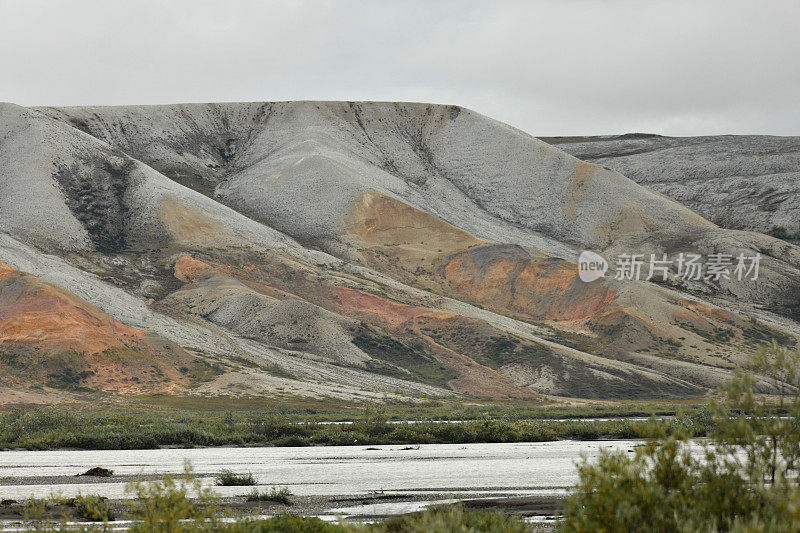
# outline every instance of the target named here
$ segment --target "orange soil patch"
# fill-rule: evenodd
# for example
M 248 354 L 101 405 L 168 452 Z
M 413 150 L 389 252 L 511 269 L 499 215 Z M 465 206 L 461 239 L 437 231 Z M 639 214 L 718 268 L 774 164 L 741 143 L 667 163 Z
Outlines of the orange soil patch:
M 353 289 L 337 287 L 331 290 L 332 299 L 336 302 L 342 314 L 351 314 L 366 315 L 377 318 L 385 325 L 392 326 L 399 326 L 419 317 L 423 316 L 441 319 L 446 319 L 455 316 L 442 311 L 391 302 L 376 295 Z
M 157 358 L 148 356 L 146 352 L 116 351 L 88 354 L 84 356 L 84 361 L 94 374 L 85 380 L 85 385 L 102 390 L 124 394 L 133 393 L 139 393 L 144 391 L 175 392 L 183 389 L 188 383 L 188 379 L 179 372 L 174 364 L 159 364 Z M 144 343 L 145 350 L 158 350 L 147 338 Z M 188 361 L 184 354 L 180 352 L 178 360 Z
M 615 302 L 616 291 L 600 282 L 591 285 L 579 281 L 576 264 L 552 259 L 531 249 L 527 255 L 522 248 L 490 244 L 436 217 L 376 191 L 366 191 L 354 204 L 349 218 L 345 222 L 348 234 L 367 246 L 367 262 L 376 269 L 396 275 L 403 281 L 425 288 L 435 288 L 457 298 L 481 305 L 502 313 L 510 313 L 529 319 L 558 321 L 597 320 L 621 314 Z M 576 166 L 574 187 L 570 194 L 576 203 L 594 174 L 597 165 L 585 163 Z M 399 261 L 386 261 L 387 256 Z
M 5 270 L 0 280 L 0 346 L 23 344 L 35 345 L 43 350 L 57 349 L 96 352 L 124 346 L 129 343 L 135 343 L 143 332 L 126 326 L 114 318 L 73 294 L 57 286 L 26 273 L 10 271 Z
M 17 381 L 36 380 L 37 385 L 49 379 L 49 371 L 60 369 L 70 369 L 76 373 L 90 371 L 80 385 L 120 393 L 177 390 L 189 382 L 177 369 L 178 364 L 188 363 L 191 358 L 179 347 L 147 331 L 131 328 L 76 295 L 57 285 L 27 273 L 15 271 L 2 264 L 0 268 L 0 347 L 3 351 L 14 354 L 25 369 L 25 380 L 18 376 Z M 158 354 L 168 355 L 168 359 L 159 358 Z
M 616 291 L 599 283 L 587 284 L 579 281 L 576 264 L 552 259 L 530 250 L 531 259 L 521 248 L 490 244 L 453 225 L 391 197 L 374 191 L 367 191 L 357 200 L 345 225 L 348 234 L 367 246 L 365 257 L 372 268 L 397 276 L 401 281 L 425 288 L 440 290 L 452 296 L 485 306 L 501 313 L 511 312 L 519 316 L 541 320 L 572 321 L 590 318 L 597 320 L 606 314 L 620 314 L 615 302 Z M 597 165 L 581 164 L 576 167 L 576 195 L 589 182 Z M 481 258 L 476 265 L 472 251 Z
M 361 254 L 367 265 L 407 283 L 428 289 L 436 287 L 436 266 L 444 257 L 486 242 L 463 230 L 437 217 L 409 205 L 399 200 L 375 191 L 366 191 L 353 205 L 349 216 L 344 222 L 344 234 L 359 245 Z
M 524 258 L 520 255 L 514 256 L 498 254 L 496 258 L 483 259 L 479 264 L 473 261 L 470 252 L 454 256 L 443 268 L 445 280 L 454 294 L 460 298 L 480 304 L 501 312 L 508 311 L 526 318 L 538 320 L 569 321 L 588 319 L 599 320 L 605 317 L 619 314 L 620 309 L 615 300 L 616 290 L 599 282 L 590 284 L 581 282 L 578 277 L 577 265 L 569 262 L 541 257 Z
M 192 281 L 215 271 L 213 267 L 201 261 L 195 259 L 189 256 L 183 256 L 178 259 L 174 266 L 174 274 L 177 279 L 186 282 Z
M 272 286 L 262 280 L 258 279 L 258 271 L 254 265 L 246 264 L 240 270 L 224 264 L 216 264 L 212 265 L 188 256 L 181 256 L 174 266 L 174 274 L 177 279 L 189 283 L 209 278 L 213 274 L 219 274 L 222 279 L 229 279 L 238 281 L 243 285 L 259 293 L 278 299 L 294 299 L 303 300 L 298 296 Z

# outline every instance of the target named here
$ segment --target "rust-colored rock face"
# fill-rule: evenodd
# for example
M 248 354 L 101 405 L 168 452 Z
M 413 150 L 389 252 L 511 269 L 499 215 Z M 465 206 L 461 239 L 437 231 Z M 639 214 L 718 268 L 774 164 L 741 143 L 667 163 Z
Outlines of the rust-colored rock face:
M 164 358 L 165 348 L 169 343 L 146 331 L 128 327 L 101 310 L 61 287 L 24 272 L 15 271 L 0 262 L 0 352 L 11 354 L 15 366 L 22 366 L 28 378 L 45 382 L 56 380 L 54 386 L 87 387 L 118 392 L 136 392 L 144 390 L 174 390 L 187 382 L 173 365 L 189 360 L 188 356 L 177 346 L 169 346 L 172 360 Z M 65 375 L 69 382 L 59 382 Z M 152 375 L 155 368 L 159 377 Z
M 183 256 L 175 263 L 175 276 L 186 283 L 185 288 L 173 294 L 176 302 L 187 289 L 211 302 L 216 291 L 225 290 L 228 298 L 235 299 L 255 292 L 273 299 L 294 299 L 305 302 L 310 302 L 362 326 L 351 332 L 353 343 L 366 330 L 395 342 L 413 344 L 418 357 L 427 358 L 422 364 L 444 369 L 448 387 L 457 392 L 479 397 L 505 400 L 536 398 L 538 393 L 514 383 L 497 368 L 490 368 L 472 358 L 469 352 L 446 339 L 436 338 L 432 331 L 459 328 L 468 330 L 483 322 L 469 319 L 441 310 L 397 301 L 363 290 L 341 286 L 338 278 L 322 276 L 317 271 L 288 262 L 286 258 L 279 255 L 273 255 L 261 263 L 254 262 L 250 257 L 233 262 Z M 487 339 L 491 334 L 502 335 L 499 331 L 487 325 Z M 322 321 L 317 323 L 323 331 L 326 327 Z M 389 358 L 389 364 L 402 364 Z M 215 317 L 223 311 L 217 306 Z M 409 297 L 401 293 L 397 293 L 398 298 Z M 253 296 L 248 296 L 250 303 L 254 301 Z
M 729 327 L 748 328 L 727 311 L 691 300 L 674 298 L 658 287 L 642 283 L 625 286 L 624 294 L 620 293 L 621 284 L 605 279 L 586 284 L 579 279 L 577 264 L 554 257 L 532 248 L 483 240 L 388 195 L 367 191 L 354 203 L 345 225 L 345 236 L 356 245 L 365 263 L 410 285 L 429 290 L 520 320 L 544 324 L 580 339 L 578 345 L 590 351 L 624 359 L 631 353 L 655 353 L 694 361 L 698 356 L 711 357 L 716 364 L 723 364 L 752 348 L 745 343 L 741 347 L 722 350 L 715 346 L 719 333 Z M 394 306 L 373 296 L 336 293 L 340 299 L 360 304 L 387 324 L 397 325 L 409 319 L 410 308 Z M 580 163 L 575 168 L 574 184 L 568 189 L 568 216 L 575 209 L 590 186 L 596 169 L 595 165 Z M 641 218 L 629 218 L 627 223 L 648 218 L 644 213 Z
M 44 350 L 59 349 L 93 353 L 137 342 L 143 332 L 126 326 L 90 304 L 57 286 L 25 273 L 14 271 L 7 268 L 0 271 L 0 347 L 25 344 L 38 346 Z
M 519 246 L 497 245 L 482 245 L 444 259 L 442 269 L 445 284 L 456 295 L 466 300 L 481 304 L 499 311 L 508 311 L 526 318 L 541 321 L 568 321 L 592 319 L 599 320 L 620 310 L 615 301 L 616 290 L 601 282 L 589 284 L 580 281 L 576 264 L 535 254 Z
M 575 263 L 549 257 L 543 253 L 523 246 L 492 243 L 480 239 L 444 221 L 391 197 L 370 191 L 363 195 L 354 206 L 347 226 L 348 236 L 359 243 L 367 264 L 381 270 L 391 272 L 410 284 L 426 288 L 433 288 L 450 296 L 500 312 L 531 320 L 560 322 L 592 319 L 598 321 L 620 314 L 620 308 L 615 302 L 616 290 L 603 282 L 588 284 L 580 281 Z M 578 173 L 584 182 L 590 179 L 593 165 L 587 165 Z
M 399 304 L 369 293 L 362 291 L 344 288 L 334 288 L 331 293 L 334 300 L 342 311 L 346 313 L 356 313 L 375 318 L 388 325 L 397 327 L 421 316 L 432 317 L 439 319 L 445 319 L 453 316 L 452 314 L 410 305 Z

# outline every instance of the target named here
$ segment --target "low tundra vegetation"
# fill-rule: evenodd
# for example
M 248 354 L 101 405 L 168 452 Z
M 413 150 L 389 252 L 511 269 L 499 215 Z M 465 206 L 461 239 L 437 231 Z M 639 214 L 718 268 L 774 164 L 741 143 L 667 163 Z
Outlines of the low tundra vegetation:
M 475 418 L 447 424 L 422 420 L 417 423 L 396 422 L 372 407 L 355 414 L 353 423 L 322 424 L 317 421 L 270 413 L 222 413 L 104 412 L 100 413 L 38 408 L 0 413 L 0 449 L 143 449 L 164 447 L 265 445 L 284 446 L 337 445 L 413 445 L 431 443 L 537 442 L 564 439 L 626 439 L 640 437 L 649 425 L 643 420 L 554 420 L 516 415 L 512 409 L 473 413 Z M 663 423 L 669 426 L 682 426 L 694 436 L 706 435 L 710 418 L 703 408 L 688 408 Z

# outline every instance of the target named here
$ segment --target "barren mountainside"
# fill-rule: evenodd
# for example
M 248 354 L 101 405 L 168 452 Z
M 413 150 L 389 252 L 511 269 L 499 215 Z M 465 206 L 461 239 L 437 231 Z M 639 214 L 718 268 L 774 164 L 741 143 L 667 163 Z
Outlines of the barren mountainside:
M 800 240 L 800 137 L 752 136 L 733 135 L 677 138 L 643 134 L 629 134 L 619 136 L 597 137 L 560 137 L 543 139 L 578 158 L 609 167 L 646 186 L 680 202 L 722 227 L 758 231 L 796 241 Z
M 556 396 L 610 399 L 696 397 L 714 389 L 758 342 L 773 338 L 795 346 L 800 333 L 800 249 L 790 241 L 759 233 L 779 226 L 796 231 L 798 163 L 789 139 L 676 141 L 662 138 L 547 139 L 556 147 L 504 124 L 459 107 L 409 103 L 281 102 L 151 106 L 32 108 L 0 103 L 0 402 L 65 399 L 88 389 L 118 394 L 165 392 L 178 394 L 299 396 L 367 400 L 455 397 L 509 400 Z M 654 254 L 761 254 L 759 280 L 685 280 L 674 272 L 660 281 L 614 279 L 615 257 L 625 253 Z M 583 249 L 600 253 L 612 266 L 608 275 L 590 284 L 579 280 L 576 260 Z M 753 186 L 713 184 L 731 174 Z

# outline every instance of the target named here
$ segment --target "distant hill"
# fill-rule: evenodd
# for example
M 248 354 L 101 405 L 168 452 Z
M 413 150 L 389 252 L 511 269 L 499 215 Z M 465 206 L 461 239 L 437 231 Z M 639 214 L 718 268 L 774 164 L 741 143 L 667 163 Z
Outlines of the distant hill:
M 739 136 L 671 137 L 643 134 L 628 134 L 619 136 L 542 138 L 547 142 L 581 159 L 606 166 L 689 207 L 721 227 L 761 232 L 796 241 L 800 240 L 800 137 L 783 137 L 756 135 Z

